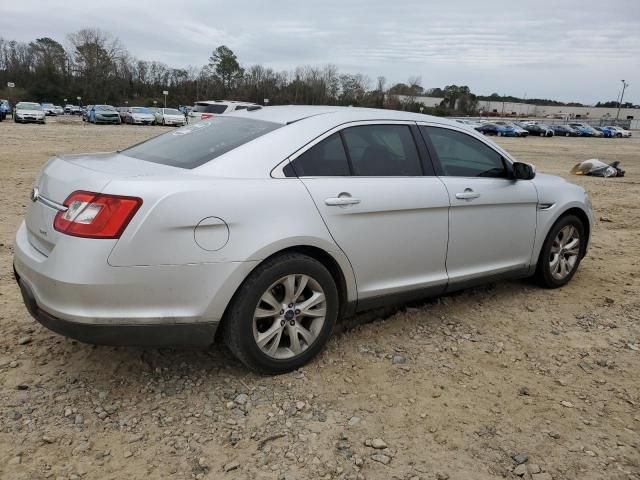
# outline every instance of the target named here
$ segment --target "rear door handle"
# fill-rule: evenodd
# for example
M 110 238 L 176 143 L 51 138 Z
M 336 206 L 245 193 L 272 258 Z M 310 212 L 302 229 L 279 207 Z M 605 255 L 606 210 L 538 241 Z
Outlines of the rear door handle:
M 456 198 L 462 200 L 471 200 L 480 197 L 480 193 L 478 193 L 474 192 L 471 188 L 467 188 L 461 193 L 456 193 Z
M 362 201 L 358 198 L 354 198 L 349 195 L 339 194 L 341 195 L 337 197 L 333 197 L 325 199 L 325 204 L 328 206 L 345 206 L 358 204 Z

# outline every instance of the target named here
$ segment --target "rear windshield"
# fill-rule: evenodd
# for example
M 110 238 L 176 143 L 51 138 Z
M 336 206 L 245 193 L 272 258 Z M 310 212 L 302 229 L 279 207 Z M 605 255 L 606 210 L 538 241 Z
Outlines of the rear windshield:
M 226 116 L 221 116 L 186 126 L 151 139 L 125 150 L 121 153 L 128 156 L 155 163 L 189 169 L 198 167 L 217 157 L 276 129 L 282 126 L 281 124 L 252 119 Z
M 221 114 L 225 112 L 228 106 L 224 104 L 196 104 L 193 108 L 194 113 L 195 112 L 210 113 Z

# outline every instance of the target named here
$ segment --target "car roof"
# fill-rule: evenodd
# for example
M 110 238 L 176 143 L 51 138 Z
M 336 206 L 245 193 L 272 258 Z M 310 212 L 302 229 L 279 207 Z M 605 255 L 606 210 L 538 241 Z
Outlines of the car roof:
M 250 102 L 239 101 L 229 100 L 203 100 L 201 101 L 196 101 L 195 100 L 194 105 L 200 104 L 201 105 L 206 105 L 219 104 L 228 105 L 230 104 L 239 105 L 258 106 L 258 104 Z
M 312 117 L 325 116 L 333 123 L 337 124 L 356 121 L 379 120 L 415 121 L 435 122 L 450 125 L 459 126 L 458 122 L 445 118 L 403 111 L 369 108 L 334 106 L 315 106 L 290 105 L 286 106 L 272 106 L 254 110 L 246 110 L 234 111 L 228 115 L 257 119 L 286 125 Z

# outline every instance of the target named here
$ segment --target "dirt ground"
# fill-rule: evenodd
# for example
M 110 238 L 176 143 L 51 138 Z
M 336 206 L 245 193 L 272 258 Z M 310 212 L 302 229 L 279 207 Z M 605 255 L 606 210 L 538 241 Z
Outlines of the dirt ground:
M 317 479 L 526 479 L 541 480 L 640 479 L 640 132 L 633 139 L 530 138 L 497 140 L 520 160 L 534 163 L 540 171 L 569 177 L 568 171 L 575 162 L 590 158 L 620 160 L 628 175 L 621 179 L 570 178 L 587 189 L 594 204 L 596 220 L 590 250 L 572 283 L 559 290 L 543 290 L 526 281 L 498 283 L 402 309 L 359 325 L 337 334 L 321 356 L 301 371 L 277 377 L 261 377 L 248 372 L 219 345 L 207 351 L 94 347 L 68 340 L 41 327 L 27 314 L 12 276 L 12 241 L 28 202 L 30 189 L 41 165 L 54 153 L 115 150 L 162 132 L 162 127 L 84 125 L 76 120 L 50 121 L 46 126 L 0 123 L 0 187 L 4 205 L 0 213 L 0 478 L 4 479 Z

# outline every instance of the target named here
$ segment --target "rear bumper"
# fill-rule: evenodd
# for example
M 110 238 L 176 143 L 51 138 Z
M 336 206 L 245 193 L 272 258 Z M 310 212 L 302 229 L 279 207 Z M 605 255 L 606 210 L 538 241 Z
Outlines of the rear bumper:
M 50 330 L 61 335 L 86 343 L 99 345 L 136 346 L 207 346 L 212 343 L 218 323 L 214 322 L 205 322 L 186 324 L 142 324 L 138 325 L 124 324 L 89 324 L 65 320 L 52 315 L 40 308 L 31 289 L 20 277 L 14 269 L 16 280 L 20 288 L 25 306 L 34 319 Z
M 121 267 L 109 266 L 107 259 L 116 241 L 108 240 L 91 241 L 69 236 L 62 237 L 48 255 L 44 255 L 31 244 L 25 222 L 16 233 L 14 253 L 14 269 L 27 307 L 36 320 L 56 332 L 90 343 L 117 345 L 206 345 L 212 343 L 216 329 L 232 296 L 257 262 L 237 262 Z

